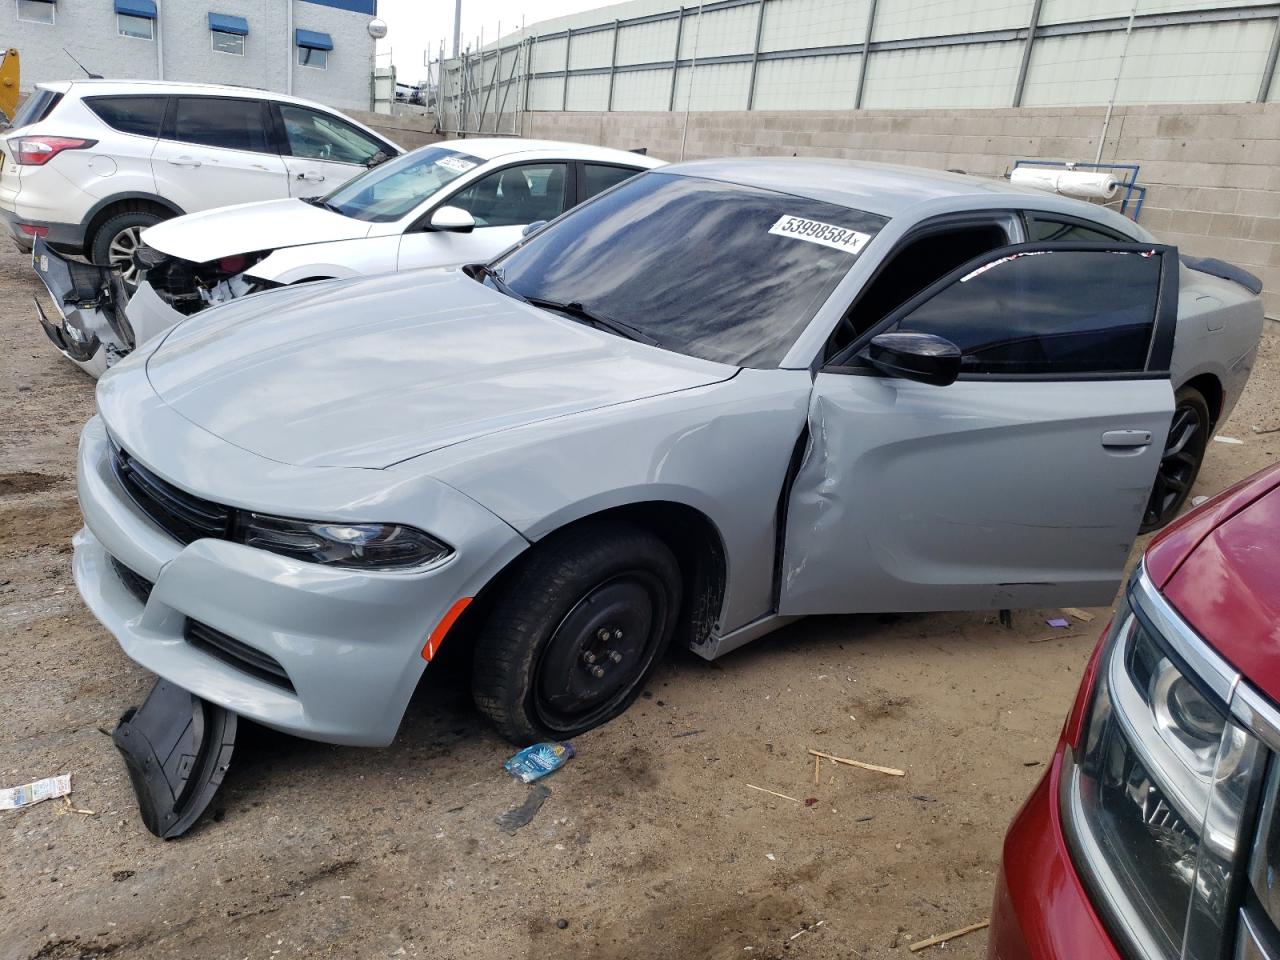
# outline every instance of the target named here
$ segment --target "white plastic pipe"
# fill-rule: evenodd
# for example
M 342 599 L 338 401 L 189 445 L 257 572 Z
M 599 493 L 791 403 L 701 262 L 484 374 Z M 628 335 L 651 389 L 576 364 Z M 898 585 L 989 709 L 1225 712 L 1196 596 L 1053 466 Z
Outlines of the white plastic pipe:
M 1119 186 L 1114 176 L 1104 173 L 1037 167 L 1017 167 L 1012 172 L 1010 180 L 1014 184 L 1079 198 L 1109 200 L 1115 196 Z

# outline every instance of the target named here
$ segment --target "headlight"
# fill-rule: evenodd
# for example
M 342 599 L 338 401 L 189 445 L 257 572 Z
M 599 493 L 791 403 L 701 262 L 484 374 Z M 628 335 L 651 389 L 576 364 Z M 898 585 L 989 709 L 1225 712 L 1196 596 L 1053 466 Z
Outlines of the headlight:
M 1262 750 L 1254 738 L 1229 718 L 1226 704 L 1181 668 L 1155 633 L 1127 606 L 1119 611 L 1103 651 L 1089 713 L 1076 755 L 1069 754 L 1061 776 L 1063 820 L 1078 865 L 1102 910 L 1138 957 L 1154 960 L 1220 957 L 1232 878 L 1244 870 L 1239 830 L 1251 788 L 1260 775 Z
M 248 546 L 322 565 L 367 569 L 403 569 L 424 566 L 446 558 L 453 552 L 451 547 L 415 528 L 397 524 L 310 522 L 245 512 L 239 520 L 236 539 Z

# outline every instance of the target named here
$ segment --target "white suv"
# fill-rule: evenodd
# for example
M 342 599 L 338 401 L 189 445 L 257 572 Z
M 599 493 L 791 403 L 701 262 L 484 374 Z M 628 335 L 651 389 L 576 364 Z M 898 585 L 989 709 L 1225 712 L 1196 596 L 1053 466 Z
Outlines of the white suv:
M 348 117 L 315 103 L 264 91 L 227 86 L 137 81 L 79 80 L 38 85 L 23 104 L 0 142 L 0 216 L 21 248 L 30 249 L 35 237 L 44 237 L 51 247 L 118 268 L 128 284 L 134 279 L 133 253 L 142 229 L 174 216 L 239 202 L 326 194 L 357 173 L 403 151 L 399 147 Z

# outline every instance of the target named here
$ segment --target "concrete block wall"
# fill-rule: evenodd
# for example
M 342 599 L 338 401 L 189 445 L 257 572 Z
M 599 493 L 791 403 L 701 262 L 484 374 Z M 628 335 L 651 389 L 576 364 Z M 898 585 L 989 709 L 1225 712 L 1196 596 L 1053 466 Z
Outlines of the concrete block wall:
M 365 111 L 345 110 L 346 114 L 380 133 L 405 149 L 409 150 L 444 139 L 444 136 L 435 132 L 435 119 L 433 115 L 389 115 Z
M 647 147 L 651 155 L 670 160 L 736 155 L 813 155 L 961 170 L 977 175 L 1002 177 L 1018 158 L 1093 161 L 1102 131 L 1105 107 L 1063 107 L 1010 109 L 774 112 L 716 111 L 690 113 L 686 132 L 683 113 L 536 112 L 524 115 L 524 136 L 586 142 L 627 149 Z M 1254 104 L 1141 105 L 1116 107 L 1103 148 L 1104 161 L 1141 164 L 1140 182 L 1149 188 L 1140 222 L 1158 237 L 1192 255 L 1218 257 L 1241 266 L 1262 278 L 1267 316 L 1280 321 L 1280 103 Z

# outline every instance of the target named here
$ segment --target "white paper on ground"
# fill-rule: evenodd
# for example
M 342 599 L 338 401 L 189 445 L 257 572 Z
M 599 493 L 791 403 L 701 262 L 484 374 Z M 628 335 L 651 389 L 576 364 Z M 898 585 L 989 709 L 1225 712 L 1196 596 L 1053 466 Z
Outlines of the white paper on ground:
M 0 789 L 0 809 L 14 809 L 31 805 L 42 801 L 67 795 L 71 793 L 71 773 L 55 776 L 17 787 Z

